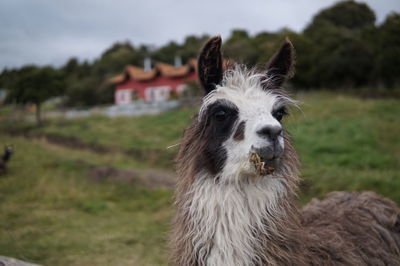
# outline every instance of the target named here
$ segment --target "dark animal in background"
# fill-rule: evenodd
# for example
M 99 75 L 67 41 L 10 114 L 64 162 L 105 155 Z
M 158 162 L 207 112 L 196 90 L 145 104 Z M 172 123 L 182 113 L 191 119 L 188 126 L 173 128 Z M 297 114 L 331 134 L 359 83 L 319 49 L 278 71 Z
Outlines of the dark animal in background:
M 186 129 L 177 158 L 178 177 L 175 197 L 177 210 L 171 235 L 171 259 L 174 265 L 210 265 L 214 266 L 253 265 L 400 265 L 400 209 L 393 201 L 371 192 L 333 192 L 322 200 L 314 200 L 302 209 L 296 206 L 296 196 L 299 180 L 299 166 L 297 154 L 285 129 L 282 117 L 287 114 L 289 106 L 296 103 L 280 87 L 293 74 L 294 48 L 288 39 L 267 65 L 265 71 L 261 72 L 240 66 L 224 71 L 222 66 L 221 39 L 215 36 L 207 42 L 200 54 L 198 65 L 199 80 L 206 93 L 198 115 L 194 117 L 192 124 Z
M 11 157 L 13 153 L 13 147 L 8 145 L 9 146 L 5 146 L 3 154 L 1 158 L 0 159 L 0 175 L 4 175 L 5 174 L 7 170 L 7 166 L 6 166 Z

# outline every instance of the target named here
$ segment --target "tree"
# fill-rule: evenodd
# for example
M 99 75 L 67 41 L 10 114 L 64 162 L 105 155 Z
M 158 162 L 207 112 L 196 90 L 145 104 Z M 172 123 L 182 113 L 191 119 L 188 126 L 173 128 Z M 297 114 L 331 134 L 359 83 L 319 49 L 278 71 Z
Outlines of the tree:
M 98 78 L 103 80 L 112 76 L 122 71 L 126 65 L 131 64 L 139 64 L 143 62 L 143 55 L 138 52 L 129 42 L 121 43 L 117 42 L 110 48 L 105 51 L 102 55 L 100 59 L 95 61 L 92 66 L 92 74 Z
M 11 85 L 9 93 L 7 96 L 7 102 L 13 102 L 19 104 L 23 104 L 32 103 L 36 105 L 36 118 L 37 124 L 39 127 L 42 123 L 41 110 L 41 106 L 44 101 L 50 98 L 61 94 L 63 87 L 63 82 L 62 77 L 58 71 L 50 67 L 39 68 L 34 66 L 25 66 L 19 71 L 17 80 Z
M 312 55 L 315 48 L 314 43 L 307 37 L 303 34 L 292 33 L 288 36 L 290 40 L 293 44 L 295 48 L 296 52 L 296 74 L 290 81 L 298 88 L 305 89 L 309 89 L 313 87 L 315 88 L 314 85 L 315 76 L 312 74 L 313 68 L 313 64 L 317 63 L 313 60 Z
M 73 57 L 74 58 L 70 58 L 67 62 L 62 68 L 62 73 L 63 71 L 65 75 L 71 75 L 79 71 L 79 63 L 77 58 Z
M 156 61 L 172 64 L 174 63 L 174 60 L 176 56 L 180 56 L 180 53 L 182 49 L 180 45 L 173 41 L 171 41 L 171 42 L 155 51 L 151 54 L 151 58 Z
M 182 60 L 185 62 L 192 58 L 197 58 L 198 54 L 198 53 L 205 42 L 209 39 L 209 35 L 203 35 L 198 37 L 193 35 L 188 35 L 190 36 L 186 37 L 184 43 L 181 48 L 180 55 L 182 56 Z
M 352 1 L 342 1 L 329 8 L 323 10 L 313 18 L 312 23 L 304 30 L 304 36 L 308 43 L 313 48 L 308 50 L 308 70 L 306 74 L 306 78 L 300 76 L 305 73 L 299 73 L 301 82 L 308 83 L 309 86 L 330 88 L 347 87 L 360 87 L 370 83 L 376 59 L 376 55 L 371 40 L 366 37 L 367 33 L 374 32 L 375 14 L 366 4 Z
M 224 45 L 224 54 L 229 58 L 235 61 L 248 64 L 253 66 L 257 61 L 259 54 L 251 40 L 252 40 L 247 31 L 239 29 L 232 30 L 231 36 L 227 40 Z
M 380 78 L 384 85 L 392 88 L 400 85 L 400 13 L 391 13 L 386 19 L 382 25 L 378 29 L 376 53 L 378 54 L 376 69 L 376 73 Z
M 321 30 L 319 29 L 328 23 L 336 27 L 337 27 L 354 31 L 361 30 L 369 27 L 373 27 L 376 19 L 374 12 L 370 9 L 368 5 L 364 3 L 359 3 L 352 0 L 347 1 L 341 1 L 331 7 L 327 8 L 323 10 L 314 17 L 310 25 L 304 31 L 306 35 L 312 35 L 315 30 Z

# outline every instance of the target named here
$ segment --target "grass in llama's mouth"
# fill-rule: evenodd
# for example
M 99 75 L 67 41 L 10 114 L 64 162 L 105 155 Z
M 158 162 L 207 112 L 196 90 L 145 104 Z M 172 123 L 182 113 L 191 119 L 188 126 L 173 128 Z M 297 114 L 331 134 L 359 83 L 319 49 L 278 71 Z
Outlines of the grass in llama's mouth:
M 275 169 L 274 167 L 268 166 L 266 165 L 264 160 L 261 156 L 256 153 L 252 153 L 250 156 L 250 162 L 254 165 L 256 173 L 256 174 L 260 176 L 269 175 L 273 173 Z

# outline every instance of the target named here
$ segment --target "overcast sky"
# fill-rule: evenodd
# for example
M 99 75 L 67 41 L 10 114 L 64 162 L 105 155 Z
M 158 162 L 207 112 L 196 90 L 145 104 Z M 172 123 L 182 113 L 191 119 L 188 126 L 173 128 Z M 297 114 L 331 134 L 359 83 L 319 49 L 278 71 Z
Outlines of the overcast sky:
M 333 4 L 336 0 L 200 0 L 66 0 L 0 0 L 0 71 L 5 67 L 18 67 L 22 65 L 32 63 L 41 65 L 50 64 L 57 66 L 64 64 L 71 56 L 77 57 L 81 60 L 92 60 L 98 56 L 115 42 L 129 40 L 133 45 L 146 44 L 160 46 L 172 40 L 181 43 L 185 37 L 190 34 L 199 35 L 205 33 L 212 35 L 219 34 L 226 38 L 233 28 L 245 29 L 252 34 L 262 31 L 275 31 L 284 27 L 288 27 L 296 31 L 301 31 L 321 9 Z M 400 0 L 365 0 L 377 15 L 378 23 L 382 22 L 387 14 L 393 11 L 400 12 Z

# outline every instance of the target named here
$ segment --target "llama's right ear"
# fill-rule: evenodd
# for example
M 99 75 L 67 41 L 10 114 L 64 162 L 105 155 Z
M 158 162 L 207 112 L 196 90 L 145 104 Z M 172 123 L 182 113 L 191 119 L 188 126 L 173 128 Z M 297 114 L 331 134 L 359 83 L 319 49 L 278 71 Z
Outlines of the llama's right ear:
M 216 36 L 207 41 L 200 53 L 198 60 L 198 72 L 199 80 L 206 93 L 207 94 L 216 88 L 216 85 L 222 81 L 223 74 L 223 70 L 221 50 L 222 41 L 220 36 Z
M 270 60 L 267 65 L 267 81 L 265 85 L 274 88 L 279 88 L 287 79 L 291 78 L 294 74 L 295 51 L 293 46 L 289 39 L 286 39 L 282 46 L 281 46 L 279 50 Z

